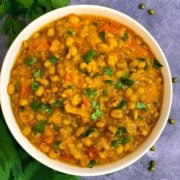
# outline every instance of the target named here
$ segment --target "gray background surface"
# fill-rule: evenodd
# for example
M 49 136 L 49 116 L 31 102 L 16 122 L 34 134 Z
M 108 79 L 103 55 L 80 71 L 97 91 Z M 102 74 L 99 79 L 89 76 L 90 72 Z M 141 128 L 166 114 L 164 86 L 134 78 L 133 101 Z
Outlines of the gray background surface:
M 173 76 L 180 76 L 180 0 L 144 0 L 148 8 L 155 8 L 157 13 L 153 16 L 150 16 L 147 12 L 147 10 L 138 10 L 137 5 L 143 1 L 139 0 L 75 0 L 71 0 L 71 4 L 92 4 L 101 5 L 115 9 L 120 11 L 132 17 L 140 23 L 153 35 L 160 45 L 164 52 L 167 58 Z M 167 124 L 167 125 L 161 136 L 155 145 L 157 149 L 155 153 L 150 151 L 134 164 L 120 171 L 108 175 L 93 177 L 82 177 L 81 180 L 180 180 L 180 113 L 180 82 L 173 85 L 174 86 L 173 99 L 173 103 L 170 117 L 176 119 L 176 123 L 174 126 Z M 0 65 L 2 61 L 4 56 L 7 50 L 6 37 L 4 36 L 0 36 Z M 153 159 L 157 161 L 156 171 L 152 173 L 147 170 L 149 161 Z

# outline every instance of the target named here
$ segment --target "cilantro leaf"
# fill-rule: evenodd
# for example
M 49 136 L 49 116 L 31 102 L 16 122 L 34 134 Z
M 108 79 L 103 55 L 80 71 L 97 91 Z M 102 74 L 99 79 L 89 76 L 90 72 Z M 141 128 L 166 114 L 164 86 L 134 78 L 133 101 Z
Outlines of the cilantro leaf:
M 33 75 L 35 78 L 40 77 L 44 74 L 44 72 L 42 68 L 41 68 L 37 70 L 33 73 Z
M 143 62 L 144 61 L 146 61 L 146 59 L 141 57 L 137 57 L 136 59 Z
M 136 108 L 140 110 L 146 110 L 147 109 L 147 105 L 145 103 L 141 102 L 137 102 L 136 104 Z
M 68 35 L 71 36 L 73 35 L 73 30 L 72 29 L 68 29 L 67 32 Z
M 121 136 L 120 138 L 116 140 L 112 140 L 111 145 L 112 147 L 116 148 L 121 144 L 126 144 L 130 142 L 131 141 L 131 137 L 130 136 L 124 137 Z
M 103 70 L 105 75 L 107 75 L 112 76 L 113 72 L 113 70 L 112 69 L 108 67 L 104 67 Z
M 49 57 L 49 61 L 53 64 L 54 64 L 59 60 L 56 56 L 52 55 Z
M 48 104 L 41 104 L 41 110 L 42 110 L 48 114 L 51 114 L 53 110 L 52 107 Z
M 24 60 L 26 61 L 24 61 L 27 66 L 31 67 L 37 62 L 37 58 L 35 57 L 29 57 Z
M 92 88 L 86 88 L 84 91 L 85 96 L 86 96 L 92 99 L 93 98 L 96 96 L 97 96 L 97 90 Z
M 102 92 L 103 96 L 108 96 L 108 91 L 107 90 L 103 90 Z
M 120 79 L 122 84 L 127 85 L 125 86 L 131 87 L 134 83 L 134 81 L 133 80 L 126 77 L 121 77 Z
M 87 137 L 95 131 L 95 128 L 91 127 L 87 129 L 82 136 L 83 137 Z
M 104 82 L 107 84 L 112 84 L 113 82 L 113 80 L 105 80 Z
M 116 86 L 117 89 L 125 89 L 126 85 L 121 82 L 122 81 L 117 81 Z
M 96 56 L 96 52 L 92 49 L 90 49 L 84 56 L 83 58 L 84 60 L 87 64 L 90 63 L 91 60 Z
M 126 132 L 127 134 L 127 131 L 125 127 L 118 127 L 118 128 L 115 135 L 121 136 L 125 134 Z
M 92 168 L 95 166 L 96 162 L 95 160 L 90 160 L 87 165 L 87 167 Z
M 38 100 L 33 100 L 30 104 L 31 109 L 35 112 L 38 112 L 36 111 L 40 110 L 41 106 L 41 102 L 37 101 Z
M 59 149 L 59 146 L 62 142 L 58 140 L 57 140 L 53 142 L 53 148 L 55 149 Z
M 31 87 L 32 91 L 37 91 L 38 90 L 40 85 L 38 84 L 40 83 L 34 82 L 33 82 Z
M 54 107 L 60 108 L 63 109 L 64 107 L 64 103 L 63 99 L 58 99 L 60 100 L 56 100 L 52 105 Z
M 126 102 L 127 103 L 125 100 L 121 100 L 117 106 L 114 108 L 119 109 L 121 109 L 126 106 Z
M 153 68 L 157 69 L 161 67 L 163 67 L 163 65 L 159 63 L 160 62 L 156 59 L 155 58 L 152 62 Z
M 67 6 L 70 2 L 70 0 L 51 0 L 52 7 L 56 9 L 57 8 Z
M 15 0 L 15 1 L 23 6 L 23 8 L 27 8 L 31 7 L 34 2 L 34 0 Z
M 100 107 L 100 103 L 96 101 L 93 101 L 91 107 L 94 109 L 99 109 Z
M 32 129 L 34 130 L 32 131 L 36 134 L 39 133 L 43 133 L 44 129 L 45 129 L 46 121 L 47 120 L 42 120 L 35 122 Z
M 105 39 L 105 33 L 106 32 L 103 31 L 99 32 L 99 36 L 102 41 L 106 40 Z
M 128 37 L 128 33 L 129 32 L 125 31 L 124 35 L 120 38 L 124 41 L 128 40 L 129 36 Z

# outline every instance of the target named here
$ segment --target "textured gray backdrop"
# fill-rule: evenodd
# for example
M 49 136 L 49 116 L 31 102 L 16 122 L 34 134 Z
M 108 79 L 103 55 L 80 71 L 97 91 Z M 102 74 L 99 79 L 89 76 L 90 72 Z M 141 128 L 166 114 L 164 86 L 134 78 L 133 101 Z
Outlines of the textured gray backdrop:
M 92 4 L 101 5 L 115 9 L 120 11 L 132 17 L 142 24 L 155 38 L 159 43 L 163 50 L 168 60 L 169 65 L 173 76 L 180 76 L 180 0 L 144 0 L 148 8 L 155 8 L 157 13 L 153 16 L 149 15 L 146 10 L 138 10 L 137 5 L 143 1 L 139 0 L 75 0 L 71 0 L 71 4 Z M 134 164 L 122 170 L 115 173 L 103 176 L 91 177 L 82 177 L 81 180 L 180 180 L 180 113 L 180 82 L 174 85 L 173 103 L 170 117 L 176 119 L 177 123 L 173 126 L 168 124 L 167 125 L 161 136 L 155 145 L 157 148 L 157 152 L 150 152 L 150 151 Z M 7 49 L 5 36 L 0 36 L 0 65 L 2 61 L 5 53 Z M 148 162 L 153 159 L 157 161 L 156 171 L 152 173 L 148 171 Z

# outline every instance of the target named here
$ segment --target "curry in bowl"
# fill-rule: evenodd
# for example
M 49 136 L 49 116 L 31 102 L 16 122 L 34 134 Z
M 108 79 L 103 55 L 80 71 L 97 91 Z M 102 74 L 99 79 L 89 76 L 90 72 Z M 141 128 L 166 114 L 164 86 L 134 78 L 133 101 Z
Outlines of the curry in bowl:
M 28 39 L 24 41 L 15 61 L 11 74 L 7 91 L 9 95 L 13 112 L 19 126 L 22 132 L 34 146 L 51 158 L 81 167 L 91 167 L 116 161 L 134 151 L 143 143 L 150 133 L 157 121 L 160 115 L 163 93 L 163 79 L 161 71 L 161 65 L 142 38 L 126 26 L 112 20 L 100 16 L 86 15 L 74 15 L 72 14 L 48 24 L 37 31 Z

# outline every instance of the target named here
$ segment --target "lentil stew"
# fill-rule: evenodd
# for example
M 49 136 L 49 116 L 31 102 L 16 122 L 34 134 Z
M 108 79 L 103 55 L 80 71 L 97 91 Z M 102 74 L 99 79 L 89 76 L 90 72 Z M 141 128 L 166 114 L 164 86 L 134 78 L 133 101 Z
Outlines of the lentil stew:
M 94 166 L 109 163 L 118 160 L 123 157 L 136 150 L 143 141 L 147 138 L 158 119 L 160 115 L 163 93 L 163 79 L 161 71 L 162 66 L 151 51 L 147 44 L 135 32 L 123 25 L 110 19 L 104 17 L 88 15 L 76 15 L 72 14 L 48 24 L 37 31 L 28 39 L 24 41 L 11 72 L 9 84 L 7 89 L 10 99 L 13 112 L 19 126 L 22 132 L 29 140 L 36 147 L 51 158 L 79 166 L 92 168 Z

